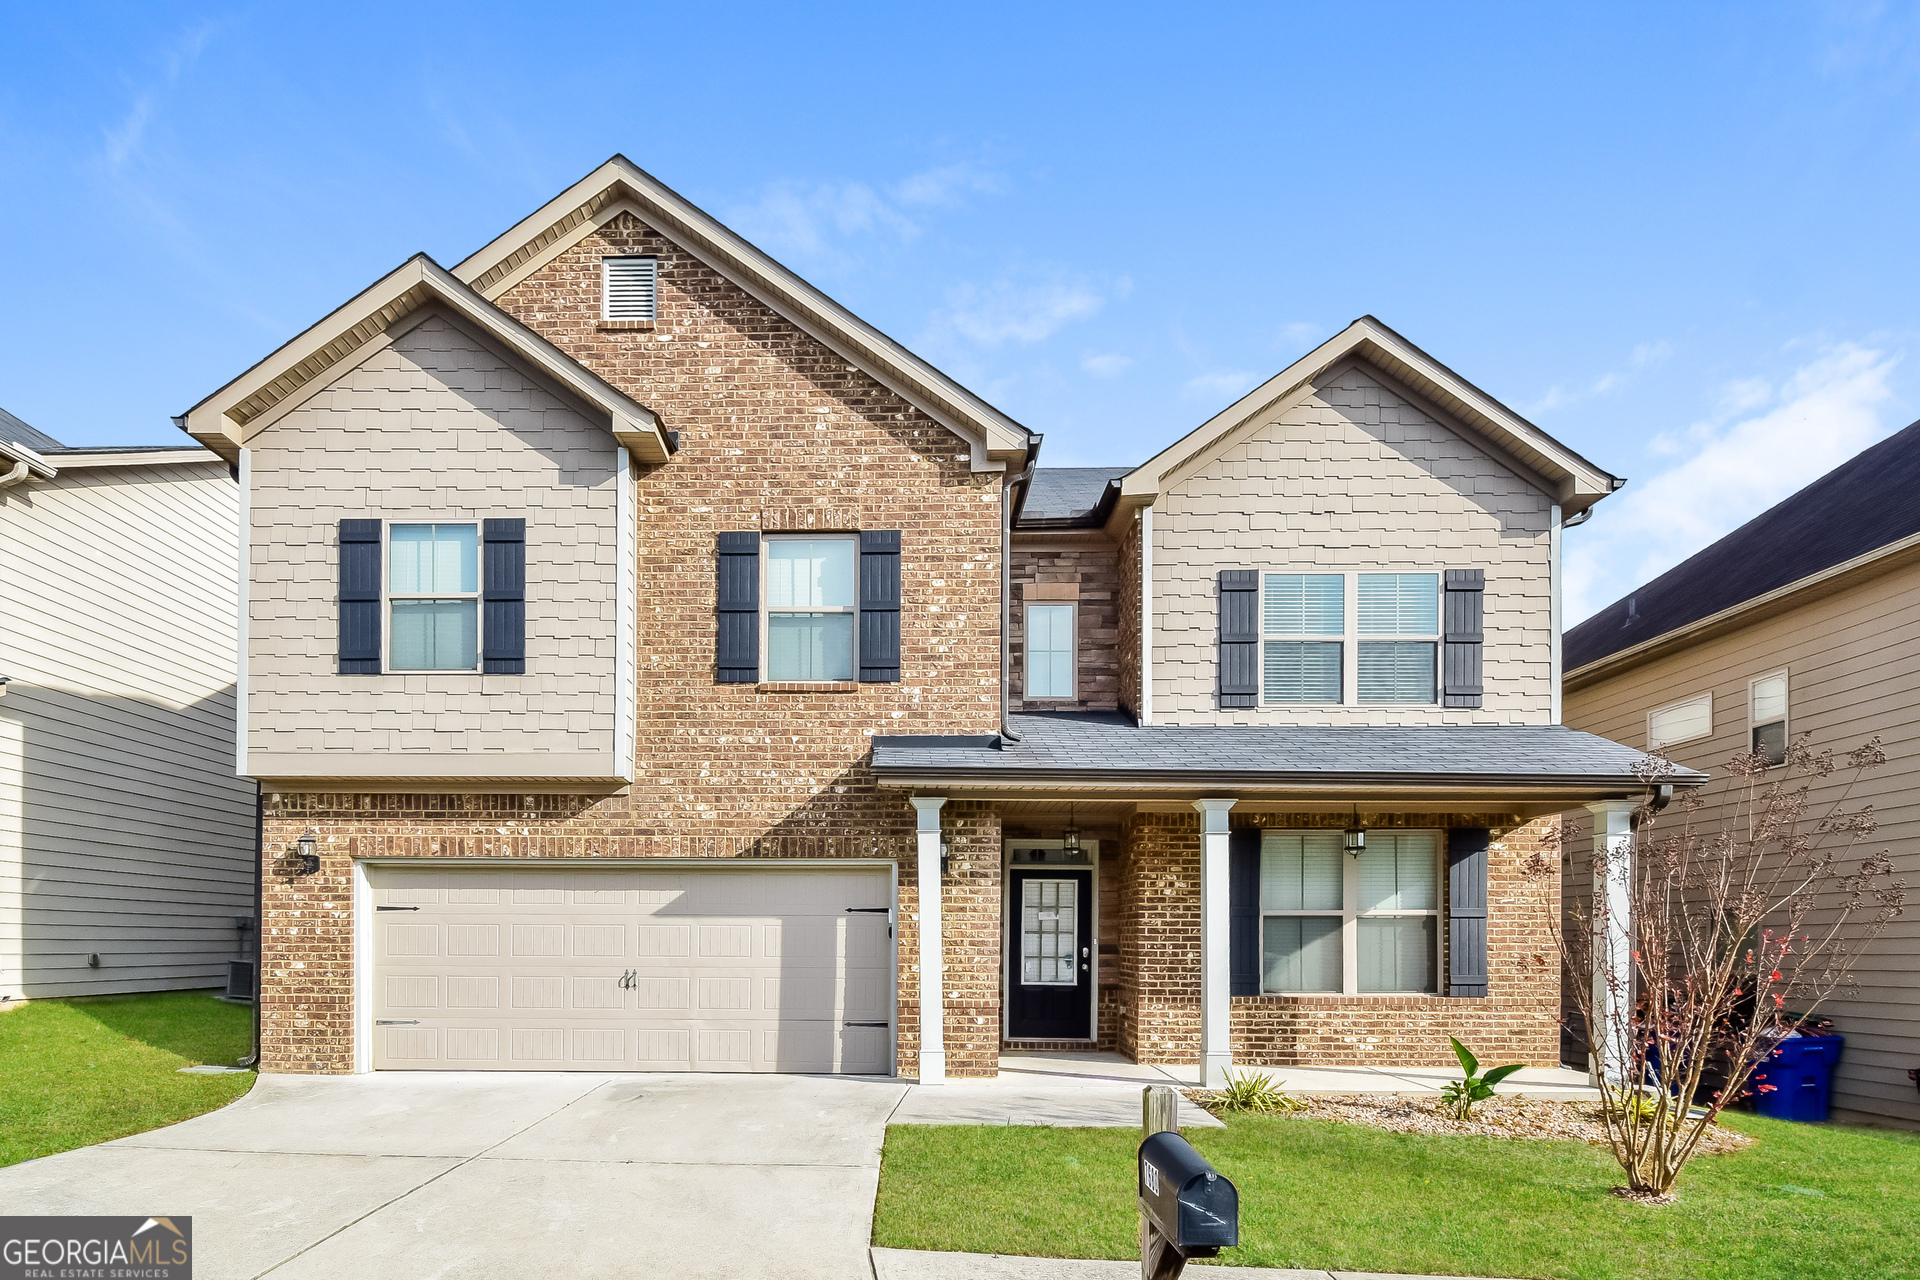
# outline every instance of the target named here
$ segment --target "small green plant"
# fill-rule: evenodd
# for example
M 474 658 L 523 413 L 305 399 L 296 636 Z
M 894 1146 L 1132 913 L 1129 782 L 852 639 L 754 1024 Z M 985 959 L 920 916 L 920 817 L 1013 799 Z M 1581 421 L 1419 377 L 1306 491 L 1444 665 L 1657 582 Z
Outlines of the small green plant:
M 1494 1085 L 1522 1068 L 1525 1064 L 1511 1064 L 1493 1068 L 1480 1074 L 1478 1060 L 1458 1039 L 1450 1036 L 1449 1040 L 1465 1074 L 1464 1079 L 1447 1083 L 1441 1090 L 1442 1101 L 1451 1108 L 1454 1119 L 1462 1121 L 1468 1120 L 1474 1103 L 1494 1097 Z
M 1216 1092 L 1216 1104 L 1223 1110 L 1269 1113 L 1300 1110 L 1304 1104 L 1292 1098 L 1281 1089 L 1282 1082 L 1275 1081 L 1270 1074 L 1261 1072 L 1244 1072 L 1238 1075 L 1228 1071 L 1225 1088 Z

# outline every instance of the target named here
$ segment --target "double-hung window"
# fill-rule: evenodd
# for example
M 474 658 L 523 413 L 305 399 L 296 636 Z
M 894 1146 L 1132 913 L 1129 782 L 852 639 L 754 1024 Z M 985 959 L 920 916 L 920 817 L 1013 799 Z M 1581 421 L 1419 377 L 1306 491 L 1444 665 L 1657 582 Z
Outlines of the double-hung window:
M 1439 840 L 1434 832 L 1367 832 L 1367 848 L 1356 857 L 1344 853 L 1341 831 L 1264 831 L 1260 867 L 1262 990 L 1269 993 L 1433 993 L 1439 989 Z
M 766 538 L 766 578 L 765 647 L 768 680 L 806 682 L 851 681 L 855 676 L 857 604 L 855 586 L 856 540 L 849 537 L 771 537 Z
M 1026 680 L 1023 695 L 1029 699 L 1072 699 L 1076 696 L 1074 674 L 1075 606 L 1071 604 L 1030 604 L 1026 606 L 1025 657 Z
M 1750 751 L 1771 767 L 1785 763 L 1788 738 L 1788 673 L 1784 670 L 1749 681 Z
M 392 523 L 388 527 L 389 668 L 396 671 L 475 670 L 479 664 L 480 640 L 479 528 L 473 523 Z
M 1439 636 L 1439 574 L 1427 573 L 1293 574 L 1263 574 L 1262 627 L 1263 700 L 1270 705 L 1327 704 L 1434 704 L 1437 700 L 1437 659 Z

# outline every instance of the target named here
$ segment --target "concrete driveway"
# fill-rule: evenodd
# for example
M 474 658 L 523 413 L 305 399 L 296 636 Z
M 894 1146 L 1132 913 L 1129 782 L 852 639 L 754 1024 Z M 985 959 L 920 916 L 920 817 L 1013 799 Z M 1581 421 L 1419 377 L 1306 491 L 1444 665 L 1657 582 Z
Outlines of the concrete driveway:
M 328 1278 L 358 1280 L 554 1276 L 765 1277 L 871 1277 L 868 1246 L 884 1128 L 908 1087 L 887 1080 L 781 1076 L 376 1073 L 346 1077 L 262 1076 L 249 1095 L 225 1109 L 163 1129 L 0 1170 L 0 1203 L 8 1214 L 193 1215 L 199 1280 Z

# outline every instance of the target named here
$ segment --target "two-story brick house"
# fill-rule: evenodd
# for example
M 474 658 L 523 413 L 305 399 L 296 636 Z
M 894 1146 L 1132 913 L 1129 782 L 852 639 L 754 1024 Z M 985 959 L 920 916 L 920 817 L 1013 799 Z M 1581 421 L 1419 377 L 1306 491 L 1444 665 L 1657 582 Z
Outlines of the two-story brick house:
M 1558 528 L 1617 484 L 1371 319 L 1361 321 L 1140 468 L 1051 472 L 1035 467 L 1041 441 L 618 156 L 452 270 L 417 256 L 188 412 L 181 426 L 239 467 L 246 570 L 238 770 L 264 788 L 263 1065 L 288 1072 L 419 1068 L 894 1072 L 927 1080 L 994 1073 L 1003 1043 L 1115 1046 L 1145 1062 L 1263 1062 L 1438 1061 L 1448 1032 L 1537 1064 L 1556 1060 L 1557 973 L 1544 933 L 1556 888 L 1528 859 L 1555 854 L 1542 814 L 1631 795 L 1633 751 L 1557 726 Z

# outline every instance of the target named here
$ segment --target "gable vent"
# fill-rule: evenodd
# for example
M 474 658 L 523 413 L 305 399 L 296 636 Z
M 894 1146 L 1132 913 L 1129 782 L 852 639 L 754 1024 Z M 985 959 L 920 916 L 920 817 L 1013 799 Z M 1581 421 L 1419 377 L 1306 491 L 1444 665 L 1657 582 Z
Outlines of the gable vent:
M 653 257 L 607 257 L 602 259 L 603 271 L 603 319 L 610 321 L 653 321 L 656 314 L 657 259 Z

